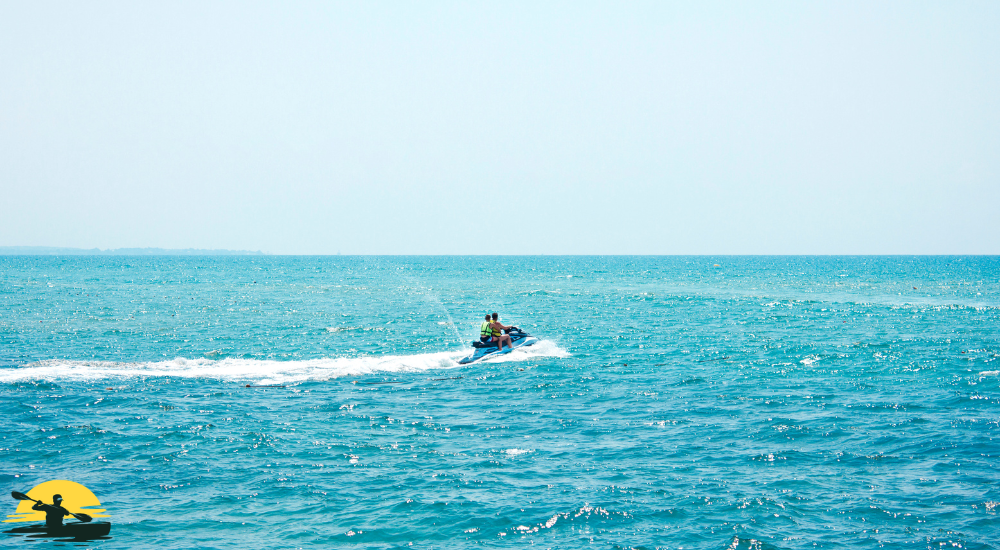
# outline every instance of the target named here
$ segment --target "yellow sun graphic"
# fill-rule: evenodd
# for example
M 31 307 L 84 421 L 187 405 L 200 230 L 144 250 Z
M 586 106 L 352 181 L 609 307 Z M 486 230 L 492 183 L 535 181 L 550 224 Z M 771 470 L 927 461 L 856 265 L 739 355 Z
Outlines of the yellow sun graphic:
M 62 507 L 73 513 L 85 513 L 95 518 L 110 517 L 110 515 L 101 513 L 107 510 L 96 507 L 101 506 L 100 502 L 92 492 L 84 486 L 76 482 L 65 480 L 50 480 L 36 486 L 25 494 L 36 500 L 40 500 L 47 504 L 52 504 L 54 495 L 59 494 L 63 497 Z M 45 512 L 32 510 L 33 502 L 29 501 L 20 501 L 14 514 L 8 515 L 4 522 L 44 522 L 46 518 Z

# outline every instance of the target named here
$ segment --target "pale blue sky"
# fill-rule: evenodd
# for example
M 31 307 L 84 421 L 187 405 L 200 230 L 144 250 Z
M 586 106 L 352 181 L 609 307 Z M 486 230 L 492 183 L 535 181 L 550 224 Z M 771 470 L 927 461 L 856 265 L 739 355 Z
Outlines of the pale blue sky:
M 460 2 L 95 2 L 4 2 L 0 2 L 0 187 L 5 208 L 0 220 L 0 246 L 221 248 L 316 254 L 881 254 L 1000 253 L 1000 2 Z

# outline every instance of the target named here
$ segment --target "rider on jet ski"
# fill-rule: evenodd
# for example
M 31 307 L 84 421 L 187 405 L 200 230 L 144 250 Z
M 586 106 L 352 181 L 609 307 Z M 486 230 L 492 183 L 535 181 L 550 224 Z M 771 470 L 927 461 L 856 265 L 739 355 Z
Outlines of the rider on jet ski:
M 480 341 L 484 343 L 488 343 L 492 342 L 498 344 L 498 349 L 502 350 L 503 344 L 505 341 L 512 350 L 513 348 L 510 336 L 502 332 L 511 328 L 498 322 L 498 314 L 494 312 L 491 316 L 487 314 L 484 321 L 481 326 L 481 332 Z

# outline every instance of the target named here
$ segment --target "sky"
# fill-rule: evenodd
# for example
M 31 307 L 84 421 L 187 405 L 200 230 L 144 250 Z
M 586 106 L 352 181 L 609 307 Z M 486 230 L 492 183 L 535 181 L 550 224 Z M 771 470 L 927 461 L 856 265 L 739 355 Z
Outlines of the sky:
M 1000 2 L 763 2 L 444 2 L 57 2 L 0 0 L 0 246 L 125 247 L 236 249 L 288 254 L 1000 254 Z

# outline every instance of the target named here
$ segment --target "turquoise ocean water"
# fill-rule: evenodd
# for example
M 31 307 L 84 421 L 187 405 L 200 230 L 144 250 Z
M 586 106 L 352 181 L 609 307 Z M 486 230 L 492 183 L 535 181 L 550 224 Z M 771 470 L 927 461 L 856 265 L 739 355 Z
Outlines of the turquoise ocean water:
M 112 539 L 87 543 L 98 548 L 253 548 L 999 548 L 1000 529 L 1000 257 L 28 257 L 0 256 L 0 478 L 6 495 L 54 479 L 70 479 L 91 488 L 111 514 Z M 488 362 L 459 366 L 484 314 L 493 311 L 541 339 L 537 345 Z

